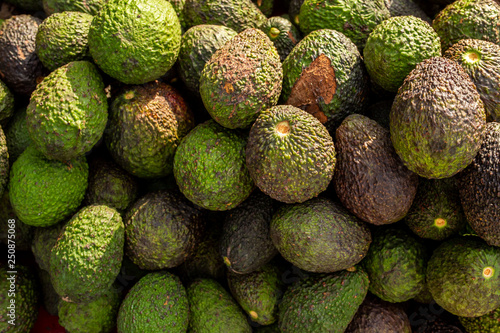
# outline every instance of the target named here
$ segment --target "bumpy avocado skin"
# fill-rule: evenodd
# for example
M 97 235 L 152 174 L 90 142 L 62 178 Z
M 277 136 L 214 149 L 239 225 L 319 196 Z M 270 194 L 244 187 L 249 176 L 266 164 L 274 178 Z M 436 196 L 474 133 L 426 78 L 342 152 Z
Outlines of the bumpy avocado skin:
M 7 148 L 9 155 L 9 161 L 11 165 L 32 142 L 26 124 L 26 109 L 15 111 L 14 115 L 7 126 L 5 130 L 5 134 L 7 143 Z
M 303 203 L 283 206 L 273 215 L 270 228 L 271 239 L 278 250 L 285 259 L 301 269 L 311 272 L 328 273 L 347 269 L 358 263 L 366 256 L 372 240 L 370 231 L 367 224 L 358 219 L 339 204 L 325 198 L 314 198 Z
M 3 194 L 9 180 L 9 171 L 10 167 L 9 158 L 8 148 L 4 132 L 0 126 L 0 196 Z
M 254 183 L 245 164 L 245 148 L 247 141 L 246 137 L 240 133 L 223 127 L 212 119 L 198 125 L 185 136 L 178 147 L 174 157 L 173 173 L 180 190 L 190 201 L 204 208 L 212 210 L 228 210 L 234 208 L 246 199 L 254 188 Z
M 334 175 L 334 184 L 337 195 L 343 204 L 347 208 L 357 216 L 367 222 L 377 225 L 388 224 L 396 222 L 403 218 L 407 213 L 411 206 L 417 191 L 418 176 L 406 168 L 396 153 L 391 143 L 389 131 L 367 117 L 359 114 L 354 114 L 345 118 L 341 125 L 336 129 L 336 139 L 337 163 Z
M 281 332 L 294 333 L 339 332 L 344 332 L 367 294 L 369 282 L 367 274 L 359 267 L 355 266 L 353 271 L 345 270 L 331 274 L 323 274 L 316 276 L 311 276 L 299 281 L 287 289 L 279 306 L 279 327 Z
M 82 155 L 90 150 L 99 140 L 103 134 L 108 117 L 108 106 L 103 81 L 97 69 L 90 61 L 73 61 L 57 69 L 43 79 L 32 94 L 27 110 L 26 123 L 29 133 L 35 147 L 48 158 L 63 161 L 68 161 Z
M 373 241 L 368 252 L 362 264 L 370 278 L 369 291 L 383 300 L 394 303 L 407 301 L 415 296 L 425 288 L 425 271 L 427 255 L 425 246 L 414 237 L 411 233 L 404 230 L 393 227 L 385 229 L 378 229 L 374 232 Z
M 454 61 L 440 57 L 434 57 L 425 60 L 418 64 L 415 68 L 406 78 L 398 91 L 391 109 L 390 118 L 391 139 L 395 149 L 405 165 L 412 171 L 425 178 L 445 178 L 450 177 L 462 170 L 470 163 L 480 148 L 484 129 L 486 122 L 486 116 L 480 96 L 471 80 L 461 67 Z
M 465 236 L 455 238 L 442 242 L 439 247 L 435 249 L 427 265 L 427 286 L 437 304 L 454 315 L 466 317 L 475 317 L 484 315 L 500 307 L 500 248 L 493 246 L 489 246 L 477 236 Z
M 497 28 L 500 23 L 500 4 L 494 0 L 457 0 L 450 4 L 441 11 L 438 14 L 434 19 L 432 25 L 434 29 L 440 37 L 443 51 L 446 50 L 461 39 L 479 39 L 489 41 L 498 45 L 500 42 L 500 30 Z
M 156 81 L 145 84 L 127 88 L 115 98 L 111 105 L 110 110 L 109 124 L 105 136 L 105 142 L 114 160 L 127 171 L 133 175 L 142 178 L 156 178 L 166 176 L 172 173 L 173 160 L 175 152 L 181 140 L 194 126 L 194 115 L 179 92 L 171 86 L 161 82 Z
M 481 333 L 485 332 L 494 333 L 500 333 L 500 307 L 491 312 L 479 317 L 458 317 L 460 322 L 464 327 L 468 333 Z
M 289 203 L 300 203 L 317 196 L 327 188 L 333 176 L 336 160 L 333 140 L 325 127 L 315 117 L 293 106 L 287 105 L 278 105 L 262 112 L 251 128 L 246 149 L 246 163 L 251 176 L 261 191 L 278 201 Z
M 88 39 L 90 53 L 96 64 L 108 75 L 126 84 L 139 84 L 154 80 L 165 74 L 174 64 L 178 55 L 181 38 L 181 27 L 177 16 L 171 4 L 164 0 L 108 0 L 96 15 L 92 21 L 89 32 Z
M 363 52 L 365 65 L 370 76 L 374 82 L 386 90 L 392 92 L 396 92 L 403 82 L 405 78 L 415 67 L 419 63 L 428 58 L 441 56 L 441 46 L 439 37 L 429 24 L 418 18 L 413 16 L 401 16 L 399 17 L 392 17 L 384 21 L 376 26 L 368 38 Z
M 260 28 L 269 38 L 273 43 L 277 50 L 280 57 L 281 62 L 283 62 L 291 51 L 295 46 L 302 38 L 300 33 L 298 29 L 287 19 L 279 16 L 275 16 L 268 19 Z
M 121 216 L 115 209 L 102 205 L 91 205 L 83 208 L 72 217 L 65 225 L 55 245 L 52 249 L 50 259 L 50 273 L 54 288 L 64 301 L 80 303 L 93 300 L 99 297 L 109 289 L 119 273 L 123 256 L 124 240 L 124 226 Z
M 107 0 L 42 0 L 43 8 L 46 14 L 49 16 L 55 13 L 63 12 L 68 11 L 72 11 L 86 13 L 92 15 L 96 15 Z
M 88 166 L 84 157 L 77 158 L 66 164 L 55 160 L 48 160 L 31 145 L 30 145 L 13 164 L 10 172 L 9 193 L 11 204 L 17 216 L 25 223 L 33 226 L 44 227 L 56 224 L 71 216 L 79 206 L 84 197 L 87 186 L 88 174 Z
M 50 262 L 51 252 L 56 243 L 59 236 L 64 226 L 64 223 L 60 223 L 49 227 L 39 228 L 35 228 L 34 234 L 33 241 L 31 245 L 31 250 L 34 256 L 36 262 L 41 269 L 48 272 L 50 269 Z
M 218 282 L 210 279 L 197 279 L 191 283 L 187 289 L 187 293 L 190 307 L 189 332 L 218 333 L 251 333 L 252 330 L 246 319 L 244 314 L 236 302 L 227 290 L 222 287 Z
M 5 83 L 0 80 L 0 124 L 4 128 L 7 123 L 14 113 L 14 97 L 12 93 Z
M 354 44 L 343 34 L 334 30 L 323 29 L 312 32 L 303 38 L 290 53 L 283 63 L 283 85 L 281 98 L 285 102 L 305 110 L 319 119 L 329 130 L 333 128 L 335 123 L 339 122 L 348 115 L 352 113 L 359 113 L 363 110 L 368 91 L 368 76 L 361 55 Z M 321 85 L 317 84 L 318 80 L 322 81 Z M 311 84 L 316 88 L 310 89 Z
M 225 26 L 217 25 L 201 24 L 189 28 L 182 36 L 179 54 L 177 61 L 179 66 L 178 72 L 180 77 L 188 88 L 193 92 L 199 95 L 199 82 L 201 74 L 206 63 L 211 57 L 215 51 L 221 48 L 224 44 L 237 35 L 236 31 Z
M 500 46 L 487 41 L 475 39 L 465 39 L 459 41 L 453 45 L 445 52 L 443 56 L 459 63 L 472 80 L 483 101 L 488 121 L 500 121 Z
M 205 65 L 200 77 L 200 95 L 207 110 L 218 123 L 227 128 L 245 128 L 251 125 L 262 111 L 277 104 L 281 91 L 283 76 L 282 66 L 276 49 L 271 41 L 261 30 L 250 28 L 240 33 L 215 52 Z
M 160 332 L 183 333 L 187 331 L 189 321 L 188 316 L 191 317 L 186 290 L 177 276 L 165 271 L 151 272 L 145 276 L 134 285 L 123 301 L 118 312 L 117 325 L 117 329 L 118 333 L 151 333 Z
M 52 71 L 72 61 L 83 60 L 88 56 L 88 33 L 93 16 L 89 14 L 77 12 L 66 11 L 61 13 L 56 13 L 45 19 L 39 27 L 36 37 L 36 53 L 46 68 Z

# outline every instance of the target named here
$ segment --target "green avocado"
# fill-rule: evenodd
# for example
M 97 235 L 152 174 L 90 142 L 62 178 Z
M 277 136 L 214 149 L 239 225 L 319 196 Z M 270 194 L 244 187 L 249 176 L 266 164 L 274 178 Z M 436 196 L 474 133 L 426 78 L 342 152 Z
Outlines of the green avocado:
M 279 16 L 275 16 L 268 19 L 260 28 L 269 38 L 273 43 L 280 57 L 282 63 L 295 46 L 301 39 L 301 35 L 298 29 L 287 19 Z
M 185 16 L 185 12 L 184 8 L 185 6 L 186 0 L 168 0 L 172 6 L 178 18 L 183 32 L 187 29 L 187 24 Z
M 31 245 L 31 250 L 34 256 L 36 262 L 41 269 L 48 272 L 50 269 L 50 262 L 51 252 L 57 241 L 59 237 L 64 226 L 64 223 L 59 223 L 49 227 L 39 228 L 35 228 L 34 234 L 33 241 Z
M 4 128 L 7 123 L 14 113 L 14 96 L 10 90 L 4 82 L 0 80 L 0 124 Z
M 486 332 L 491 333 L 500 333 L 500 307 L 482 316 L 476 317 L 458 317 L 460 322 L 464 327 L 468 333 L 482 333 Z
M 72 11 L 86 13 L 92 15 L 96 15 L 104 4 L 108 1 L 106 0 L 42 0 L 44 12 L 49 16 L 53 14 L 68 11 Z
M 7 126 L 4 133 L 6 137 L 7 146 L 7 150 L 9 154 L 9 161 L 11 165 L 32 142 L 26 124 L 26 109 L 24 108 L 20 110 L 17 110 Z

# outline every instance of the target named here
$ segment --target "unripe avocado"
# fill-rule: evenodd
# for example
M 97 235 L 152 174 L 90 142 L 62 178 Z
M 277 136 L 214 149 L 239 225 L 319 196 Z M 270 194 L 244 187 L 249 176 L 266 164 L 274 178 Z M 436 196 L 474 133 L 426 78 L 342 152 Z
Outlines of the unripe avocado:
M 0 124 L 2 124 L 2 127 L 5 128 L 5 124 L 7 124 L 9 119 L 11 118 L 14 113 L 14 97 L 12 93 L 5 83 L 0 80 Z
M 468 333 L 482 333 L 486 332 L 493 333 L 500 333 L 500 307 L 491 312 L 479 317 L 458 317 L 460 322 L 464 327 Z
M 16 111 L 14 115 L 5 129 L 5 133 L 7 144 L 7 148 L 9 155 L 9 161 L 11 165 L 32 142 L 26 124 L 26 108 Z
M 291 51 L 295 46 L 301 39 L 301 35 L 298 29 L 287 19 L 279 16 L 275 16 L 268 19 L 259 29 L 263 31 L 269 38 L 273 43 L 276 48 L 280 57 L 281 62 L 283 62 Z

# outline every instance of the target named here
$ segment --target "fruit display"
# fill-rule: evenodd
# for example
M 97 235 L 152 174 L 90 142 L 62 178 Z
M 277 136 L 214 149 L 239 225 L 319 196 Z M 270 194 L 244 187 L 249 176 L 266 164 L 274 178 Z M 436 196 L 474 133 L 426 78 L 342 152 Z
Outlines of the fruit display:
M 496 0 L 0 0 L 0 329 L 0 333 L 278 333 L 500 333 L 500 2 Z

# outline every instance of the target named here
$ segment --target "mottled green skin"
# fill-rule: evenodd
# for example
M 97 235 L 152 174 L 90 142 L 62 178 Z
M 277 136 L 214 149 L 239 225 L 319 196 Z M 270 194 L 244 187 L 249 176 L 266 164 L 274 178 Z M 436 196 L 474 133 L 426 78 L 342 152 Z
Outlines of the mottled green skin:
M 363 52 L 365 66 L 372 80 L 386 90 L 392 92 L 396 92 L 403 82 L 405 78 L 415 67 L 419 63 L 428 58 L 441 56 L 441 49 L 440 38 L 430 25 L 419 18 L 412 16 L 399 16 L 390 18 L 377 25 L 368 38 Z
M 457 187 L 454 178 L 436 179 L 429 180 L 421 177 L 417 191 L 417 194 L 409 211 L 404 220 L 410 229 L 417 235 L 422 238 L 437 240 L 443 240 L 457 233 L 464 228 L 467 222 L 461 205 Z M 446 220 L 446 225 L 441 227 L 435 224 L 438 218 Z
M 91 205 L 83 208 L 72 217 L 65 225 L 56 243 L 51 252 L 50 263 L 50 273 L 54 288 L 64 301 L 80 303 L 93 300 L 99 297 L 109 289 L 119 273 L 123 256 L 124 240 L 125 236 L 122 218 L 116 210 L 103 205 Z
M 116 325 L 116 320 L 121 300 L 120 293 L 111 286 L 109 290 L 93 301 L 82 303 L 73 303 L 61 301 L 58 306 L 58 310 L 59 324 L 65 328 L 68 333 L 109 333 Z
M 254 271 L 270 261 L 277 253 L 277 251 L 270 237 L 270 223 L 273 213 L 273 200 L 256 189 L 247 200 L 227 213 L 218 247 L 220 256 L 224 261 L 230 271 L 240 274 L 246 274 Z
M 14 113 L 14 96 L 10 90 L 4 82 L 0 80 L 0 123 L 4 129 L 5 126 Z
M 61 13 L 55 13 L 45 19 L 39 27 L 36 38 L 36 52 L 45 67 L 52 71 L 72 61 L 83 60 L 88 57 L 88 33 L 93 16 L 85 13 L 65 11 Z
M 49 16 L 55 13 L 70 11 L 81 12 L 86 13 L 92 15 L 96 15 L 107 0 L 42 0 L 44 12 Z
M 35 276 L 27 266 L 23 266 L 16 262 L 15 266 L 17 273 L 13 274 L 6 273 L 11 270 L 3 263 L 0 267 L 0 331 L 4 333 L 26 333 L 30 332 L 36 321 L 38 314 L 38 303 L 39 299 L 38 284 Z M 9 313 L 8 308 L 11 304 L 11 299 L 15 299 L 15 327 L 7 322 L 13 319 L 6 315 Z M 11 280 L 6 279 L 14 276 L 15 291 L 11 291 Z M 8 295 L 12 293 L 15 295 Z
M 171 4 L 164 0 L 108 0 L 94 18 L 91 24 L 88 39 L 90 53 L 96 64 L 108 75 L 126 84 L 140 84 L 157 79 L 166 73 L 174 64 L 178 56 L 181 38 L 181 27 L 177 16 Z
M 31 250 L 34 256 L 36 262 L 41 269 L 48 272 L 50 269 L 50 262 L 51 252 L 56 243 L 59 236 L 64 226 L 64 223 L 60 223 L 53 226 L 42 228 L 35 228 L 34 233 L 33 241 L 31 245 Z
M 7 143 L 7 148 L 9 155 L 9 161 L 11 165 L 32 142 L 26 124 L 26 109 L 22 109 L 15 112 L 14 116 L 13 116 L 5 130 L 5 134 Z
M 472 80 L 483 101 L 488 121 L 500 121 L 500 46 L 496 44 L 486 41 L 474 39 L 464 39 L 459 41 L 448 49 L 443 56 L 459 63 Z M 479 58 L 476 60 L 470 59 L 471 56 Z
M 402 16 L 406 16 L 411 15 L 422 19 L 430 24 L 433 22 L 429 17 L 420 7 L 417 3 L 412 0 L 384 0 L 385 4 L 391 15 L 391 17 Z
M 247 141 L 245 137 L 239 133 L 223 127 L 211 119 L 198 125 L 184 137 L 179 146 L 174 157 L 173 173 L 180 190 L 190 201 L 204 208 L 212 210 L 228 210 L 234 208 L 246 199 L 254 188 L 254 183 L 245 164 L 245 148 Z
M 458 317 L 460 322 L 464 327 L 468 333 L 482 333 L 486 332 L 493 333 L 500 333 L 500 307 L 491 312 L 479 317 Z
M 224 44 L 238 34 L 235 31 L 224 26 L 216 25 L 201 24 L 189 28 L 182 36 L 179 54 L 177 61 L 179 66 L 178 71 L 180 77 L 188 88 L 193 92 L 199 95 L 199 80 L 204 67 L 207 61 L 209 61 L 215 51 L 221 48 Z
M 273 43 L 280 57 L 282 63 L 295 46 L 301 39 L 301 35 L 298 29 L 287 19 L 279 16 L 275 16 L 268 19 L 260 28 L 269 38 Z
M 252 0 L 252 1 L 260 10 L 266 17 L 268 17 L 272 14 L 275 0 Z
M 42 0 L 6 0 L 8 1 L 4 1 L 4 2 L 12 4 L 18 9 L 22 9 L 28 11 L 36 11 L 43 10 L 43 7 Z
M 395 98 L 390 115 L 390 125 L 391 139 L 395 149 L 405 165 L 412 171 L 425 178 L 445 178 L 450 177 L 462 170 L 473 160 L 480 147 L 486 119 L 483 103 L 471 80 L 461 67 L 454 61 L 439 57 L 434 57 L 423 61 L 408 75 Z
M 278 105 L 262 112 L 251 128 L 246 149 L 246 163 L 251 176 L 260 190 L 272 198 L 282 202 L 291 203 L 300 203 L 317 196 L 327 188 L 333 176 L 336 160 L 333 140 L 325 127 L 312 115 L 295 107 L 287 105 Z M 285 134 L 280 134 L 279 127 L 284 122 L 288 122 L 289 132 Z
M 18 219 L 11 205 L 9 197 L 9 193 L 6 189 L 0 199 L 0 243 L 8 245 L 9 243 L 9 231 L 11 223 L 8 222 L 14 220 L 15 222 L 15 243 L 16 251 L 30 251 L 33 239 L 35 228 L 22 222 L 20 219 Z
M 427 286 L 437 304 L 454 315 L 465 317 L 475 317 L 484 315 L 500 307 L 500 248 L 488 245 L 478 237 L 472 236 L 464 236 L 444 241 L 433 253 L 427 265 Z M 487 267 L 493 268 L 493 273 L 489 278 L 485 278 L 483 270 Z
M 440 37 L 443 52 L 461 39 L 477 39 L 489 41 L 496 44 L 500 44 L 500 29 L 498 29 L 500 22 L 500 4 L 494 0 L 457 0 L 450 4 L 438 13 L 434 19 L 432 25 L 434 29 Z
M 257 28 L 266 21 L 266 17 L 251 0 L 187 0 L 184 7 L 186 22 L 189 27 L 202 24 L 208 24 L 223 25 L 234 30 L 239 33 L 248 28 Z
M 240 33 L 215 52 L 205 65 L 200 77 L 200 94 L 204 104 L 211 117 L 223 126 L 231 129 L 249 127 L 262 111 L 277 104 L 281 91 L 283 76 L 282 67 L 278 53 L 270 39 L 260 30 L 253 28 L 249 28 Z
M 88 174 L 88 166 L 84 157 L 77 158 L 66 164 L 55 160 L 48 160 L 31 145 L 21 155 L 12 166 L 10 174 L 9 193 L 11 204 L 17 216 L 26 224 L 39 227 L 46 227 L 59 223 L 72 215 L 78 208 L 84 197 L 87 186 Z
M 8 148 L 4 132 L 0 126 L 0 196 L 3 195 L 5 189 L 9 180 L 9 171 L 10 167 L 9 158 Z
M 344 35 L 334 30 L 324 29 L 315 31 L 304 37 L 290 53 L 283 63 L 283 89 L 281 98 L 284 102 L 290 97 L 292 89 L 305 69 L 309 67 L 314 60 L 323 55 L 329 59 L 335 75 L 334 80 L 336 87 L 335 94 L 329 103 L 325 103 L 324 99 L 317 95 L 316 103 L 327 121 L 326 126 L 331 128 L 332 123 L 339 122 L 349 114 L 362 112 L 368 92 L 368 76 L 364 67 L 361 55 L 354 44 Z M 312 85 L 318 85 L 315 81 Z
M 190 308 L 189 332 L 194 333 L 251 333 L 252 330 L 246 319 L 244 314 L 229 292 L 225 289 L 216 281 L 209 279 L 197 279 L 188 286 L 187 292 Z
M 262 325 L 268 325 L 276 322 L 278 318 L 277 314 L 279 302 L 285 288 L 279 268 L 271 264 L 263 265 L 260 269 L 248 274 L 239 274 L 228 272 L 227 279 L 230 291 L 237 302 L 250 317 L 252 321 Z
M 361 50 L 362 50 L 369 35 L 378 24 L 390 17 L 390 13 L 385 5 L 384 0 L 305 0 L 300 9 L 299 20 L 300 29 L 305 36 L 314 31 L 320 29 L 332 29 L 344 34 Z
M 188 327 L 188 316 L 190 317 L 188 300 L 188 296 L 186 290 L 177 276 L 164 271 L 150 273 L 145 276 L 134 285 L 125 298 L 120 307 L 117 320 L 117 329 L 118 333 L 154 333 L 158 332 L 185 333 Z
M 184 32 L 187 28 L 187 23 L 186 21 L 184 8 L 185 6 L 186 0 L 168 0 L 172 6 L 179 20 L 182 30 Z
M 200 211 L 176 191 L 159 191 L 147 194 L 132 205 L 125 215 L 125 232 L 127 241 L 125 251 L 126 255 L 137 265 L 142 269 L 155 270 L 176 267 L 190 257 L 200 240 L 203 227 L 200 215 Z
M 48 313 L 54 316 L 58 316 L 58 306 L 61 301 L 60 297 L 54 289 L 52 285 L 50 274 L 46 271 L 40 268 L 37 269 L 39 283 L 40 281 L 41 302 L 43 306 Z
M 38 84 L 36 89 L 31 96 L 30 103 L 27 108 L 26 125 L 34 146 L 48 158 L 63 161 L 67 161 L 82 155 L 90 150 L 99 140 L 103 134 L 108 117 L 108 106 L 103 81 L 97 69 L 90 61 L 75 61 L 58 68 L 46 77 Z
M 350 272 L 345 270 L 327 275 L 323 274 L 309 277 L 299 281 L 287 289 L 279 306 L 279 326 L 282 333 L 307 333 L 330 332 L 340 333 L 345 331 L 368 292 L 369 281 L 368 276 L 360 267 L 355 267 L 355 272 Z
M 367 224 L 358 219 L 339 204 L 325 198 L 315 198 L 300 204 L 282 206 L 273 216 L 270 227 L 270 233 L 273 243 L 284 258 L 299 268 L 310 272 L 331 273 L 349 268 L 361 261 L 367 253 L 372 239 L 370 231 Z
M 407 301 L 420 293 L 425 286 L 426 247 L 417 240 L 412 234 L 402 229 L 392 227 L 385 229 L 378 229 L 374 232 L 373 241 L 365 258 L 362 263 L 370 279 L 369 291 L 383 300 L 394 303 Z
M 166 176 L 172 173 L 173 160 L 176 149 L 182 139 L 194 126 L 194 115 L 179 92 L 169 85 L 156 81 L 144 85 L 129 87 L 114 99 L 110 107 L 109 124 L 104 137 L 106 145 L 114 160 L 129 173 L 140 178 L 156 178 Z

